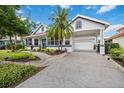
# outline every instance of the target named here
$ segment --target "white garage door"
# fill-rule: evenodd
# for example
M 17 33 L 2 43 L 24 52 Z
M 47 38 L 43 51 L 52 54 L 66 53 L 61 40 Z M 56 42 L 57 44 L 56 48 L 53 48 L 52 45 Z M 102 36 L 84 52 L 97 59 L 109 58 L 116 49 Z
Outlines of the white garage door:
M 74 46 L 75 50 L 93 50 L 94 42 L 93 44 L 93 39 L 88 37 L 87 38 L 85 37 L 86 38 L 78 37 L 76 38 L 75 39 Z

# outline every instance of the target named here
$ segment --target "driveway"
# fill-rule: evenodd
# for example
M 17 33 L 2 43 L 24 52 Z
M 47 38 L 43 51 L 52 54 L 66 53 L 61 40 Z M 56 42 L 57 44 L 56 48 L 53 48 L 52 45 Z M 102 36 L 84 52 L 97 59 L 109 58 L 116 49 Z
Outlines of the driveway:
M 72 53 L 63 58 L 55 60 L 52 62 L 50 62 L 51 64 L 43 70 L 41 71 L 37 74 L 24 82 L 17 86 L 19 88 L 40 88 L 47 87 L 52 88 L 50 87 L 60 88 L 58 87 L 65 88 L 73 88 L 71 87 L 78 88 L 76 87 L 81 88 L 102 87 L 106 88 L 111 87 L 124 87 L 124 73 L 120 70 L 119 70 L 117 66 L 112 63 L 112 62 L 105 59 L 105 57 L 95 53 L 81 52 L 72 52 Z

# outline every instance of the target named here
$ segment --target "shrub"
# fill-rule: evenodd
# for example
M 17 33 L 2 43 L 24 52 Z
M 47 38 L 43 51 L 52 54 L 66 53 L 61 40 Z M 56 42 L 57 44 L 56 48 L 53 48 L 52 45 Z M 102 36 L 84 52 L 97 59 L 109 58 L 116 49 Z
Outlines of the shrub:
M 124 63 L 124 53 L 122 53 L 121 55 L 120 53 L 119 59 L 121 59 Z
M 14 60 L 27 59 L 31 59 L 31 60 L 35 59 L 35 56 L 33 54 L 24 52 L 16 52 L 12 53 L 9 55 L 7 60 Z
M 10 43 L 8 43 L 5 45 L 5 49 L 11 49 Z
M 23 44 L 17 44 L 16 47 L 17 50 L 21 49 L 25 49 L 25 45 Z
M 8 60 L 9 62 L 9 60 L 13 61 L 16 60 L 27 59 L 34 60 L 36 58 L 35 55 L 31 54 L 33 53 L 21 52 L 14 52 L 4 51 L 0 51 L 0 59 L 1 61 Z
M 110 48 L 120 48 L 118 43 L 111 43 L 110 46 Z
M 45 48 L 40 50 L 43 52 L 47 53 L 52 49 L 47 48 Z
M 106 43 L 105 46 L 105 54 L 108 54 L 111 49 L 114 48 L 120 48 L 118 43 Z
M 19 51 L 28 51 L 25 49 L 19 49 Z
M 111 48 L 110 49 L 110 44 L 108 43 L 106 44 L 105 45 L 105 54 L 108 54 Z
M 39 48 L 37 48 L 36 51 L 39 52 L 42 50 Z
M 0 67 L 0 86 L 1 88 L 6 87 L 11 87 L 20 82 L 24 79 L 27 78 L 35 73 L 36 73 L 37 69 L 36 67 L 32 66 L 21 65 L 13 64 L 1 64 Z
M 117 48 L 114 48 L 110 50 L 110 56 L 114 59 L 121 59 L 118 57 L 122 54 L 121 49 Z
M 48 53 L 50 50 L 51 49 L 46 48 L 45 47 L 44 52 Z

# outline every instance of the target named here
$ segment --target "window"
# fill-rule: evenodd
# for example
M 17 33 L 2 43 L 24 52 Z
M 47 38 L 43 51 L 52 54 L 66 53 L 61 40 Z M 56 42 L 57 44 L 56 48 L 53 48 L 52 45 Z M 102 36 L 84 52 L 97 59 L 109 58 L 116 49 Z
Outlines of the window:
M 32 45 L 32 38 L 28 38 L 30 39 L 26 39 L 26 45 L 28 46 Z
M 65 40 L 65 45 L 70 45 L 70 40 L 68 39 Z
M 60 41 L 55 39 L 49 39 L 48 41 L 48 45 L 55 46 L 59 45 L 60 43 Z M 58 45 L 58 43 L 59 43 L 59 44 Z
M 51 40 L 51 45 L 54 45 L 54 39 Z
M 60 45 L 60 44 L 59 40 L 55 40 L 55 45 Z
M 44 31 L 44 27 L 42 27 L 41 29 L 42 33 Z
M 81 29 L 82 28 L 82 24 L 81 20 L 78 20 L 76 23 L 76 29 Z
M 38 46 L 38 39 L 34 39 L 34 45 L 37 46 Z

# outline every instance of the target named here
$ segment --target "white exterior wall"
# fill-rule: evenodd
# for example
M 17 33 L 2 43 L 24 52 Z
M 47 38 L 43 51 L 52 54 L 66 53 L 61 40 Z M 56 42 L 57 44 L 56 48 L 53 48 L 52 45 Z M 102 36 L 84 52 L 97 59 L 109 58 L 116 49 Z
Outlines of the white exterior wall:
M 115 43 L 119 43 L 120 46 L 124 48 L 124 36 L 121 37 L 120 37 L 113 39 L 113 41 L 111 42 Z
M 72 27 L 74 28 L 74 32 L 83 30 L 87 30 L 100 29 L 105 29 L 105 26 L 99 23 L 98 23 L 88 20 L 80 18 L 78 18 L 73 22 L 72 23 Z M 80 20 L 82 21 L 82 29 L 75 29 L 75 28 L 76 21 Z
M 42 33 L 46 31 L 46 26 L 43 26 L 41 27 L 40 28 L 36 33 L 37 34 L 38 33 Z M 44 27 L 44 31 L 42 31 L 42 28 Z

